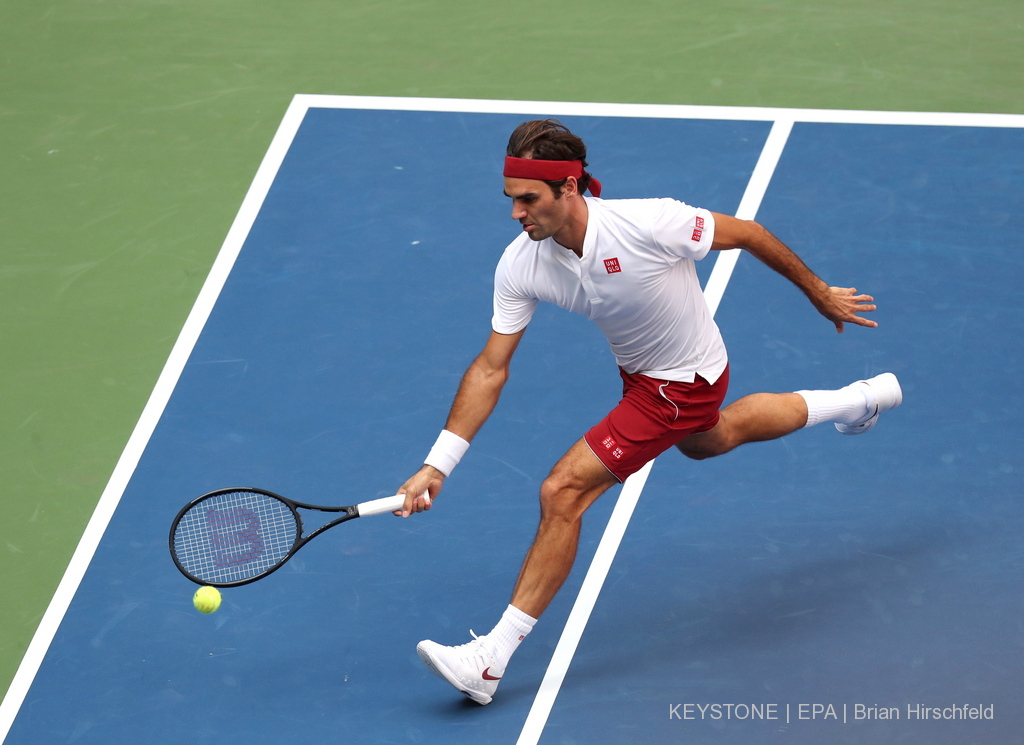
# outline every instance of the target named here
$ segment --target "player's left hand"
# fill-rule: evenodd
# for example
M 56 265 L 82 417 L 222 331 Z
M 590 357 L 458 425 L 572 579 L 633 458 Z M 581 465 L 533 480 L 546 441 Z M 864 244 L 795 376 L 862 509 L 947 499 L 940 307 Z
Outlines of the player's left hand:
M 822 315 L 834 323 L 838 334 L 843 332 L 845 322 L 867 327 L 874 328 L 878 326 L 877 322 L 863 317 L 857 314 L 876 310 L 873 297 L 866 294 L 857 294 L 856 288 L 829 287 L 827 293 L 822 293 L 821 297 L 811 300 Z

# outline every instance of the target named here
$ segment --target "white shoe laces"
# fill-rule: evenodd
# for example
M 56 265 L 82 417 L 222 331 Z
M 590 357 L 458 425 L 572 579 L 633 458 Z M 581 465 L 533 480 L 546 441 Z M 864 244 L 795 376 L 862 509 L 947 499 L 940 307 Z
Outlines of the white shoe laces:
M 485 642 L 485 638 L 478 636 L 471 628 L 470 633 L 473 638 L 473 641 L 452 648 L 452 651 L 456 652 L 463 657 L 472 657 L 477 659 L 482 667 L 492 663 L 494 657 L 493 653 L 487 646 Z

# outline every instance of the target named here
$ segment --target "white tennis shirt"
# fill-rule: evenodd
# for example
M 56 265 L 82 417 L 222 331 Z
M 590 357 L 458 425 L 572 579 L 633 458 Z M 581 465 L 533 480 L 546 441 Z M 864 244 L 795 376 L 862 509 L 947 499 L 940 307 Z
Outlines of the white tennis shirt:
M 503 334 L 514 334 L 527 327 L 540 300 L 589 317 L 603 331 L 620 366 L 626 371 L 664 380 L 692 382 L 697 374 L 714 384 L 727 366 L 728 359 L 724 342 L 707 306 L 696 273 L 695 263 L 710 252 L 715 227 L 712 213 L 671 199 L 605 200 L 585 196 L 589 214 L 581 259 L 551 238 L 536 242 L 523 233 L 507 247 L 495 271 L 493 330 Z

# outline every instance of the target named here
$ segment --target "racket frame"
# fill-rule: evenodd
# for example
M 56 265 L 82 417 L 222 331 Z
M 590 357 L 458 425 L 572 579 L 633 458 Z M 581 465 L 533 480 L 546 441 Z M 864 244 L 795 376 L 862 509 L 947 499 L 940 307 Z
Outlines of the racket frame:
M 172 522 L 168 540 L 171 557 L 177 569 L 187 578 L 196 584 L 221 588 L 241 586 L 265 578 L 283 566 L 307 543 L 325 531 L 340 524 L 359 517 L 385 513 L 402 509 L 405 495 L 398 495 L 347 506 L 325 506 L 300 502 L 268 490 L 254 487 L 230 487 L 215 490 L 202 495 L 185 505 L 178 513 Z M 290 510 L 296 522 L 296 533 L 291 547 L 281 559 L 267 569 L 252 577 L 228 581 L 211 581 L 194 576 L 182 565 L 175 549 L 175 536 L 179 523 L 188 512 L 201 503 L 231 492 L 245 492 L 258 494 L 278 500 Z M 300 509 L 328 513 L 344 513 L 339 517 L 322 525 L 307 535 L 303 535 L 304 525 Z

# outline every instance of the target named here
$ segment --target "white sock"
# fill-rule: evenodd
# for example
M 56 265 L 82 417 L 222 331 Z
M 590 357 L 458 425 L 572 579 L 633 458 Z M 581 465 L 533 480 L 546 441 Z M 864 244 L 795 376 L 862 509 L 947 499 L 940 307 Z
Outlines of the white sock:
M 481 639 L 485 640 L 494 655 L 497 672 L 502 672 L 513 654 L 535 625 L 537 619 L 531 617 L 509 604 L 498 623 L 491 632 Z
M 808 408 L 808 419 L 805 427 L 809 427 L 825 421 L 853 423 L 867 416 L 869 412 L 869 402 L 867 398 L 868 387 L 862 384 L 855 383 L 837 390 L 803 390 L 795 392 L 804 398 Z

